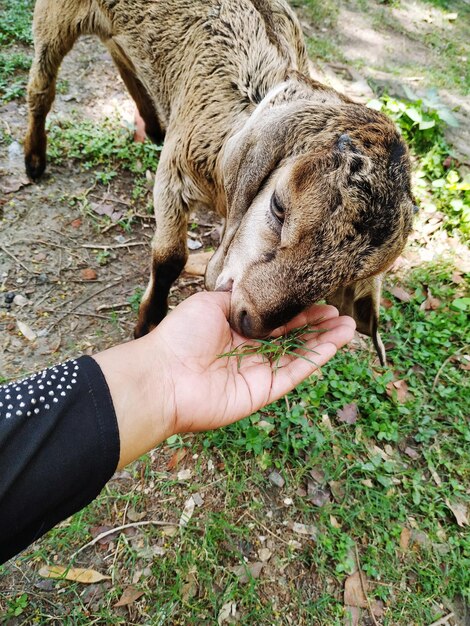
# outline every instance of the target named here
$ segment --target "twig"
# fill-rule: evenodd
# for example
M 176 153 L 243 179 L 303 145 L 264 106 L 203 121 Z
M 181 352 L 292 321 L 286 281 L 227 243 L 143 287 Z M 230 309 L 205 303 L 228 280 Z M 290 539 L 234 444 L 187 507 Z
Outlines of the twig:
M 463 351 L 469 348 L 470 346 L 469 344 L 467 344 L 446 358 L 443 362 L 439 368 L 434 380 L 431 390 L 431 393 L 433 393 L 437 385 L 437 383 L 442 372 L 444 368 L 450 360 Z
M 152 520 L 146 520 L 142 521 L 124 524 L 114 528 L 108 530 L 101 533 L 97 536 L 91 541 L 84 545 L 71 555 L 70 560 L 74 559 L 77 555 L 88 547 L 90 547 L 94 545 L 102 539 L 114 533 L 124 530 L 128 528 L 145 526 L 149 525 L 162 526 L 178 526 L 177 522 L 166 521 Z
M 40 272 L 29 268 L 19 259 L 10 252 L 2 245 L 1 244 L 0 249 L 13 259 L 14 261 L 20 265 L 30 274 L 39 274 Z
M 71 315 L 75 316 L 86 317 L 90 317 L 104 320 L 108 322 L 111 322 L 110 318 L 104 315 L 101 315 L 93 313 L 81 312 L 75 311 L 70 313 Z M 120 323 L 124 322 L 128 324 L 132 323 L 126 320 L 120 320 Z
M 449 614 L 438 620 L 429 625 L 430 626 L 441 626 L 445 624 L 449 621 L 450 618 L 454 617 L 454 613 L 452 612 L 449 613 Z
M 273 532 L 267 527 L 263 524 L 247 511 L 246 514 L 249 517 L 254 521 L 265 531 L 269 534 L 276 538 L 277 540 L 282 542 L 290 547 L 291 547 L 291 544 L 287 541 Z
M 106 196 L 101 197 L 95 194 L 90 194 L 90 197 L 95 198 L 102 201 L 101 203 L 108 202 L 113 203 L 117 203 L 122 204 L 126 206 L 132 206 L 132 203 L 129 202 L 118 198 L 114 196 L 108 197 L 110 196 L 104 195 Z
M 123 281 L 121 279 L 107 284 L 107 285 L 91 294 L 77 303 L 74 307 L 65 313 L 51 324 L 47 331 L 48 333 L 59 324 L 68 316 L 72 313 L 78 308 L 90 300 L 94 297 L 100 294 L 106 290 L 117 285 Z
M 99 305 L 96 309 L 97 312 L 100 312 L 125 307 L 130 307 L 130 303 L 126 301 L 117 303 L 109 304 L 105 304 Z
M 374 626 L 379 626 L 372 609 L 367 593 L 365 581 L 362 574 L 357 545 L 354 545 L 355 550 L 356 562 L 358 569 L 360 580 L 362 590 L 367 602 L 368 609 L 373 622 Z
M 127 242 L 129 243 L 111 244 L 107 245 L 89 244 L 83 244 L 79 247 L 90 249 L 100 249 L 104 250 L 113 249 L 125 248 L 135 246 L 146 246 L 149 244 L 146 242 Z

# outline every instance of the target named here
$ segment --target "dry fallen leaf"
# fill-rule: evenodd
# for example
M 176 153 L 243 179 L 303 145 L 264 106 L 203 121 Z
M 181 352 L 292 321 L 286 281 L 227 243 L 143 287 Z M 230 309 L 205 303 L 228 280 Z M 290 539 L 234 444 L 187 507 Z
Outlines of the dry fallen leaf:
M 191 469 L 183 469 L 178 472 L 177 477 L 179 481 L 183 481 L 188 480 L 191 478 L 192 473 Z
M 468 525 L 467 509 L 467 505 L 460 501 L 454 501 L 452 502 L 446 499 L 446 503 L 447 505 L 454 515 L 456 519 L 458 525 L 461 527 Z
M 191 275 L 204 276 L 206 270 L 207 264 L 209 260 L 213 254 L 212 250 L 211 252 L 201 252 L 189 255 L 187 262 L 184 268 L 184 272 Z
M 345 606 L 344 625 L 347 626 L 360 626 L 361 621 L 362 609 L 352 606 Z
M 244 584 L 250 581 L 250 574 L 254 579 L 258 579 L 265 564 L 261 562 L 255 562 L 253 563 L 246 563 L 245 565 L 235 566 L 228 569 L 231 571 L 238 577 L 240 583 Z
M 118 602 L 114 604 L 114 607 L 126 606 L 131 604 L 144 595 L 144 592 L 138 590 L 132 586 L 127 586 L 124 590 Z
M 19 190 L 23 187 L 31 184 L 31 181 L 25 176 L 15 177 L 17 176 L 4 176 L 0 185 L 0 190 L 5 194 L 13 193 Z
M 422 302 L 420 306 L 420 310 L 425 311 L 438 309 L 441 305 L 441 300 L 433 296 L 429 288 L 426 289 L 427 295 L 426 299 Z
M 170 459 L 167 465 L 168 472 L 169 471 L 171 471 L 177 467 L 178 465 L 184 458 L 187 454 L 188 450 L 188 448 L 178 448 L 180 449 L 176 450 Z
M 402 551 L 407 552 L 410 541 L 411 535 L 411 530 L 405 527 L 403 527 L 400 535 L 400 539 L 399 544 Z
M 401 301 L 406 303 L 411 301 L 412 297 L 412 295 L 404 289 L 402 287 L 396 286 L 389 291 L 391 292 L 394 297 Z
M 82 280 L 89 281 L 96 280 L 98 275 L 97 274 L 96 270 L 92 268 L 86 268 L 81 270 L 81 276 Z
M 364 608 L 368 607 L 367 599 L 362 588 L 360 572 L 356 571 L 355 573 L 345 579 L 344 596 L 344 604 L 355 607 Z M 367 582 L 364 575 L 363 575 L 365 590 L 367 592 Z
M 195 502 L 191 495 L 185 503 L 184 507 L 179 523 L 180 527 L 186 526 L 189 521 L 194 513 L 195 506 Z
M 294 522 L 292 525 L 292 531 L 298 534 L 307 535 L 309 535 L 315 537 L 318 533 L 318 532 L 317 528 L 313 525 L 308 525 L 301 523 Z
M 133 508 L 131 506 L 127 512 L 127 518 L 132 522 L 137 522 L 141 520 L 146 517 L 146 512 L 138 512 Z
M 25 338 L 32 342 L 33 341 L 35 340 L 37 336 L 35 332 L 33 331 L 29 325 L 24 322 L 17 320 L 17 326 L 19 330 Z
M 230 619 L 236 615 L 236 602 L 228 602 L 222 606 L 220 611 L 218 615 L 217 622 L 218 626 L 222 626 L 225 622 L 230 623 L 233 621 Z
M 342 409 L 338 409 L 337 414 L 339 421 L 348 424 L 353 424 L 357 421 L 358 411 L 357 405 L 354 403 L 351 403 L 344 405 Z
M 403 403 L 407 402 L 411 398 L 408 390 L 408 386 L 405 380 L 395 380 L 387 383 L 386 388 L 386 393 L 390 398 L 394 399 L 395 393 L 398 402 Z
M 41 577 L 45 578 L 60 579 L 64 579 L 85 584 L 90 584 L 109 579 L 112 577 L 100 573 L 95 570 L 90 569 L 67 567 L 57 565 L 43 566 L 38 572 Z
M 262 548 L 258 551 L 258 555 L 261 562 L 266 562 L 271 558 L 272 554 L 271 550 L 267 548 Z

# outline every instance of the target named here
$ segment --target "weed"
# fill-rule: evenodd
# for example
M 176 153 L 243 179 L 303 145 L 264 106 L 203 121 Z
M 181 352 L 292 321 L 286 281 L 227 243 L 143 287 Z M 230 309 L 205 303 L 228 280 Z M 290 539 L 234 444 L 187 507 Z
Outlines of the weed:
M 466 237 L 470 236 L 470 175 L 461 173 L 457 161 L 452 158 L 452 152 L 443 135 L 446 123 L 456 127 L 457 123 L 451 112 L 440 104 L 434 91 L 430 91 L 427 98 L 407 102 L 384 96 L 380 99 L 369 102 L 368 106 L 386 113 L 397 123 L 401 131 L 417 158 L 416 184 L 415 189 L 421 204 L 431 206 L 444 212 L 447 217 L 447 228 L 451 230 L 457 227 Z
M 144 288 L 136 288 L 134 293 L 130 296 L 129 295 L 128 301 L 130 305 L 133 312 L 136 313 L 138 312 L 141 300 L 144 292 Z
M 24 96 L 27 79 L 24 71 L 29 69 L 31 62 L 31 57 L 23 52 L 0 52 L 0 100 L 7 102 L 13 99 Z
M 149 170 L 155 172 L 161 147 L 147 141 L 143 143 L 134 142 L 131 134 L 118 118 L 107 118 L 99 124 L 89 120 L 70 120 L 62 122 L 48 120 L 48 155 L 52 163 L 61 163 L 64 158 L 77 159 L 84 169 L 99 168 L 95 174 L 96 180 L 102 184 L 107 184 L 115 178 L 119 170 L 126 170 L 135 173 L 133 195 L 134 200 L 148 191 L 145 172 Z
M 31 30 L 32 14 L 34 4 L 34 0 L 1 0 L 0 5 L 0 47 L 15 42 L 20 42 L 26 44 L 32 44 L 32 34 Z

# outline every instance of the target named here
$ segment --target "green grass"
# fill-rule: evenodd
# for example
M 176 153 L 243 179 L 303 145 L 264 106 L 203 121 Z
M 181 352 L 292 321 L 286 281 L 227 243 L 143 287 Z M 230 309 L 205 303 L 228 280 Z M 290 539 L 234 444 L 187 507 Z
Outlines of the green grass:
M 118 170 L 128 171 L 135 175 L 134 181 L 133 198 L 140 197 L 148 187 L 145 176 L 147 170 L 154 173 L 157 167 L 161 147 L 150 142 L 138 143 L 134 142 L 131 131 L 124 126 L 120 120 L 115 117 L 105 119 L 99 123 L 87 120 L 48 121 L 48 157 L 53 164 L 60 164 L 69 159 L 75 159 L 82 168 L 95 170 L 96 181 L 107 185 L 117 174 Z
M 0 103 L 24 97 L 27 80 L 27 71 L 30 67 L 32 55 L 30 47 L 32 43 L 32 34 L 31 29 L 33 0 L 0 0 Z
M 31 29 L 32 17 L 32 13 L 34 5 L 34 0 L 0 0 L 0 46 L 3 47 L 7 44 L 16 43 L 21 43 L 29 45 L 33 42 Z

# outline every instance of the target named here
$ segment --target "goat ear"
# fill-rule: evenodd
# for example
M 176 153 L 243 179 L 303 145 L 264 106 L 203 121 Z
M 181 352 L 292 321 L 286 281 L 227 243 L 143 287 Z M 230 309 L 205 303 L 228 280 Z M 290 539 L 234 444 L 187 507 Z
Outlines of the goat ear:
M 305 112 L 308 105 L 304 101 L 268 108 L 269 101 L 260 103 L 243 127 L 229 139 L 224 149 L 222 165 L 227 206 L 227 218 L 221 243 L 209 263 L 206 273 L 206 287 L 214 289 L 228 250 L 244 216 L 266 179 L 288 153 L 296 142 L 295 129 L 298 124 L 299 113 Z
M 337 307 L 341 315 L 348 315 L 354 318 L 356 322 L 358 332 L 371 336 L 382 367 L 386 365 L 386 356 L 385 349 L 378 330 L 378 325 L 380 306 L 382 279 L 382 275 L 378 275 L 370 278 L 360 280 L 345 287 L 339 288 L 327 301 Z

